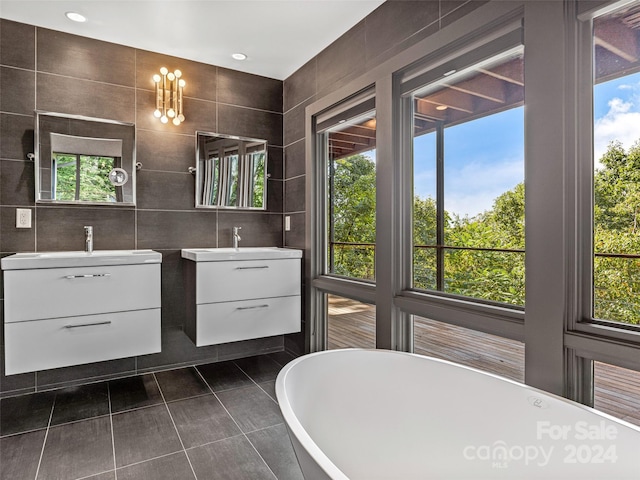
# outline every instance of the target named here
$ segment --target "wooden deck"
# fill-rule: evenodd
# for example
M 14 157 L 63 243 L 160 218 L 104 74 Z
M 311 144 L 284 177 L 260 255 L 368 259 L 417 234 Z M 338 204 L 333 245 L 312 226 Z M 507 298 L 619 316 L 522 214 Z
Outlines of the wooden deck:
M 414 316 L 414 352 L 452 361 L 503 376 L 520 382 L 524 382 L 524 344 L 516 341 Z M 640 425 L 640 372 L 634 371 L 596 362 L 595 369 L 595 408 L 632 423 Z M 329 319 L 328 334 L 329 349 L 354 347 L 365 348 L 375 348 L 375 306 L 364 304 L 348 299 L 330 295 L 329 300 Z

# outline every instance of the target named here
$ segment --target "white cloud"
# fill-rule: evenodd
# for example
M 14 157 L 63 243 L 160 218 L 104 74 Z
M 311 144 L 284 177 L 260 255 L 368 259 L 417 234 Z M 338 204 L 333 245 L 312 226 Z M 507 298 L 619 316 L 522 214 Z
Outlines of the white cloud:
M 471 217 L 488 210 L 492 208 L 494 200 L 503 193 L 511 189 L 524 180 L 524 161 L 520 158 L 516 158 L 494 163 L 475 161 L 456 167 L 449 166 L 445 174 L 445 209 L 452 214 Z M 416 189 L 416 194 L 423 197 L 430 196 L 435 197 L 435 176 L 433 171 L 423 171 L 415 173 L 414 182 Z
M 520 158 L 514 158 L 495 163 L 472 162 L 462 166 L 456 171 L 448 171 L 446 175 L 445 194 L 445 208 L 448 212 L 470 217 L 491 209 L 494 201 L 498 196 L 514 187 L 524 179 L 524 161 Z
M 594 158 L 597 164 L 599 160 L 606 151 L 609 143 L 614 140 L 620 141 L 624 148 L 628 148 L 640 138 L 640 99 L 637 95 L 633 95 L 626 101 L 616 97 L 611 99 L 608 103 L 609 109 L 607 113 L 602 117 L 595 120 L 594 127 Z M 618 88 L 626 90 L 637 90 L 637 85 L 624 85 Z

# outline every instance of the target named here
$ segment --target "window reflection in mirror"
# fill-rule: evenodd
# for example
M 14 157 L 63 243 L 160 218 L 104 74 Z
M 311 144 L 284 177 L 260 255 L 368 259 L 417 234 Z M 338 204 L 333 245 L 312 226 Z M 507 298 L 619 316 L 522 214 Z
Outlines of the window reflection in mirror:
M 131 124 L 100 119 L 45 112 L 36 112 L 36 190 L 38 202 L 107 204 L 112 205 L 135 205 L 135 147 L 135 127 Z
M 264 140 L 202 132 L 197 132 L 197 150 L 196 207 L 221 208 L 266 209 L 266 178 L 267 144 Z
M 88 201 L 112 203 L 118 201 L 118 190 L 122 187 L 117 187 L 109 181 L 109 174 L 115 166 L 116 157 L 111 157 L 71 154 L 52 152 L 52 176 L 54 200 L 67 201 Z

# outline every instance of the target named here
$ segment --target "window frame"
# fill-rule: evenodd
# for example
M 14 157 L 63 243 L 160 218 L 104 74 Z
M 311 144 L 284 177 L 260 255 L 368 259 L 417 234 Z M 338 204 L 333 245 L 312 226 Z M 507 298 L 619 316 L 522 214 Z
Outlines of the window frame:
M 445 82 L 449 72 L 464 70 L 502 56 L 508 56 L 516 50 L 524 51 L 522 27 L 516 21 L 498 30 L 496 39 L 490 36 L 488 41 L 478 40 L 467 45 L 458 57 L 453 51 L 453 57 L 442 62 L 432 60 L 398 73 L 399 82 L 398 91 L 402 108 L 402 117 L 411 115 L 411 119 L 401 118 L 401 141 L 405 147 L 405 154 L 411 157 L 403 162 L 411 165 L 411 186 L 407 189 L 411 196 L 408 200 L 413 211 L 414 185 L 413 168 L 414 170 L 413 143 L 415 139 L 413 126 L 414 100 L 418 92 Z M 436 269 L 437 285 L 436 289 L 425 289 L 414 287 L 415 278 L 412 267 L 408 283 L 410 292 L 423 293 L 475 303 L 524 311 L 524 306 L 516 305 L 452 293 L 444 291 L 445 259 L 447 250 L 498 251 L 506 251 L 502 249 L 490 249 L 471 247 L 458 247 L 446 244 L 444 218 L 445 192 L 444 188 L 445 176 L 445 132 L 447 127 L 440 123 L 436 127 L 436 233 L 437 237 L 436 244 L 431 247 L 436 250 Z M 413 217 L 409 232 L 413 234 Z M 411 239 L 411 252 L 416 248 Z M 414 267 L 414 256 L 412 252 L 411 266 Z M 520 253 L 520 250 L 505 250 L 514 253 Z
M 582 200 L 579 213 L 579 267 L 582 274 L 578 287 L 580 299 L 576 314 L 568 324 L 568 342 L 580 351 L 583 357 L 592 360 L 609 361 L 623 345 L 640 345 L 640 327 L 610 320 L 596 318 L 592 315 L 594 304 L 593 287 L 594 265 L 594 217 L 594 156 L 593 152 L 594 130 L 594 91 L 595 81 L 593 47 L 593 22 L 595 18 L 633 3 L 638 0 L 622 0 L 603 3 L 583 12 L 578 13 L 576 22 L 577 84 L 581 87 L 576 89 L 577 123 L 582 134 L 577 139 L 577 157 L 576 166 L 578 195 Z M 597 341 L 605 341 L 608 347 L 597 345 Z M 639 360 L 635 365 L 636 369 L 640 366 Z M 602 358 L 603 353 L 609 360 Z

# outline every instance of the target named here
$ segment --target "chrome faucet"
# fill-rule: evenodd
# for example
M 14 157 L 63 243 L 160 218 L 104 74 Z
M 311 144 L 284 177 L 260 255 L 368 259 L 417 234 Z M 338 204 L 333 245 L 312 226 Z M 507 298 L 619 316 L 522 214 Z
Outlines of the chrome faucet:
M 233 227 L 233 235 L 232 233 L 233 247 L 235 249 L 239 248 L 239 242 L 241 239 L 240 234 L 239 236 L 239 231 L 242 227 Z
M 94 252 L 93 251 L 93 227 L 91 226 L 84 226 L 85 238 L 85 252 L 90 253 Z

